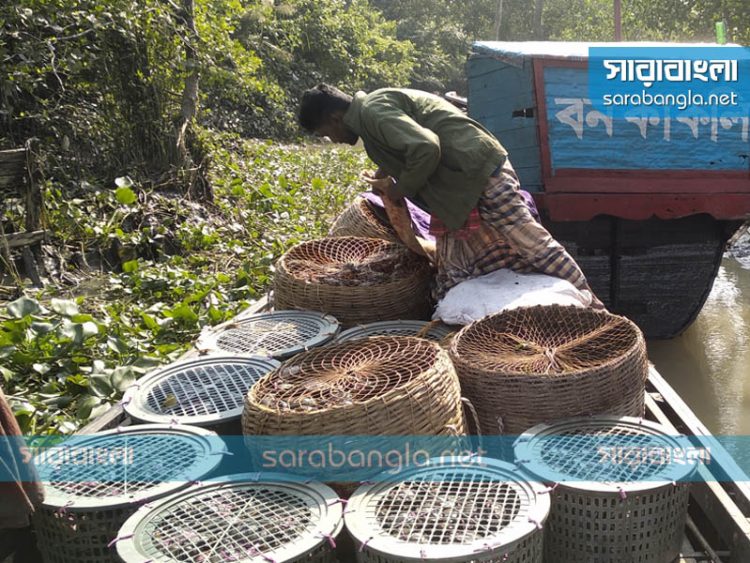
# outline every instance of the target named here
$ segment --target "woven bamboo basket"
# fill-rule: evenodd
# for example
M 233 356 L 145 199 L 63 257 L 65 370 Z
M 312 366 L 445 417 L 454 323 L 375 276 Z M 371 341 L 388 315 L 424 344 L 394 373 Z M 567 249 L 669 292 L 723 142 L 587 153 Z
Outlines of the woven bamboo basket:
M 46 563 L 109 563 L 118 561 L 114 546 L 120 527 L 140 506 L 187 487 L 191 481 L 200 479 L 214 471 L 221 460 L 224 445 L 214 433 L 190 426 L 142 425 L 73 438 L 69 449 L 58 449 L 55 454 L 42 454 L 34 461 L 45 484 L 46 499 L 34 515 L 34 522 L 40 550 Z M 66 451 L 70 453 L 70 458 L 55 466 Z M 42 458 L 51 456 L 48 463 Z
M 333 490 L 321 483 L 309 482 L 287 475 L 273 473 L 234 474 L 193 486 L 138 511 L 121 527 L 117 549 L 120 559 L 125 563 L 181 561 L 188 563 L 220 562 L 335 563 L 334 549 L 336 540 L 343 527 L 342 506 Z
M 453 464 L 449 461 L 431 460 L 428 466 L 410 470 L 394 479 L 385 477 L 358 489 L 349 501 L 344 518 L 347 529 L 354 538 L 357 549 L 356 560 L 361 563 L 395 563 L 425 561 L 444 562 L 542 563 L 544 524 L 550 509 L 549 495 L 544 493 L 543 486 L 530 482 L 514 465 L 486 458 L 476 458 L 476 464 Z
M 246 445 L 253 459 L 261 460 L 264 454 L 257 445 L 264 436 L 293 437 L 295 446 L 309 451 L 321 448 L 319 436 L 368 436 L 368 448 L 385 452 L 391 448 L 394 436 L 456 436 L 466 434 L 458 379 L 447 353 L 436 343 L 421 338 L 381 336 L 333 345 L 300 354 L 260 380 L 251 388 L 246 398 L 242 421 Z M 377 473 L 382 467 L 368 468 L 353 477 L 349 467 L 338 470 L 329 468 L 325 478 L 345 497 L 353 491 L 352 482 Z M 319 469 L 295 468 L 299 473 L 319 477 Z
M 432 270 L 426 259 L 395 243 L 370 238 L 338 237 L 305 242 L 293 247 L 277 262 L 274 283 L 274 305 L 276 309 L 295 309 L 316 310 L 333 315 L 345 327 L 386 320 L 427 318 L 430 309 L 429 292 Z
M 400 242 L 397 234 L 384 215 L 376 212 L 371 204 L 363 198 L 359 197 L 336 218 L 329 232 L 329 236 L 334 237 L 351 236 L 381 239 L 393 242 Z
M 299 354 L 259 380 L 247 394 L 242 420 L 244 435 L 444 435 L 464 434 L 464 426 L 459 382 L 448 355 L 438 344 L 421 338 L 381 336 L 328 346 Z
M 669 434 L 669 430 L 655 423 L 631 417 L 585 417 L 534 427 L 518 438 L 514 447 L 518 463 L 529 473 L 552 486 L 552 507 L 546 527 L 545 561 L 563 563 L 666 563 L 678 559 L 686 520 L 691 476 L 697 466 L 697 459 L 689 459 L 690 443 Z
M 645 387 L 648 371 L 645 341 L 639 328 L 626 318 L 605 312 L 588 309 L 555 305 L 515 309 L 486 317 L 462 329 L 451 343 L 450 352 L 461 382 L 462 390 L 477 410 L 482 432 L 486 434 L 520 434 L 536 424 L 575 416 L 607 414 L 621 416 L 642 416 L 644 411 Z

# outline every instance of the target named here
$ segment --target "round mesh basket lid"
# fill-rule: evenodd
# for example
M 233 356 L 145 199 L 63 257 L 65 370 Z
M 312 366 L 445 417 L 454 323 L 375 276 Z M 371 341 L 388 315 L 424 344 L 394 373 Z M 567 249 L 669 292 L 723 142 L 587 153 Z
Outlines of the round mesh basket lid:
M 125 563 L 162 562 L 230 562 L 261 563 L 299 560 L 327 544 L 332 544 L 343 525 L 341 503 L 333 490 L 321 483 L 305 481 L 290 475 L 269 473 L 232 475 L 193 486 L 138 511 L 126 521 L 120 531 L 117 546 L 118 555 Z
M 614 417 L 601 416 L 572 418 L 549 424 L 539 424 L 518 437 L 514 445 L 516 463 L 530 473 L 548 483 L 560 483 L 569 488 L 595 492 L 616 493 L 642 491 L 687 479 L 696 470 L 698 459 L 690 454 L 694 449 L 687 438 L 669 433 L 665 427 L 653 422 L 631 417 Z
M 354 327 L 343 332 L 337 337 L 336 342 L 342 342 L 375 336 L 417 336 L 439 342 L 453 332 L 449 327 L 443 324 L 433 324 L 426 321 L 412 320 L 397 320 L 395 321 L 383 321 L 371 323 Z
M 54 509 L 84 511 L 128 506 L 167 495 L 211 473 L 221 461 L 226 444 L 214 433 L 197 427 L 178 425 L 140 425 L 86 435 L 77 435 L 63 443 L 45 450 L 34 458 L 34 462 L 45 489 L 44 506 Z
M 128 414 L 141 421 L 156 423 L 180 423 L 201 426 L 238 419 L 242 413 L 244 398 L 251 386 L 260 378 L 280 365 L 277 361 L 263 358 L 234 356 L 221 356 L 217 355 L 177 362 L 146 375 L 127 390 L 123 398 L 123 405 Z
M 549 514 L 550 499 L 539 484 L 526 481 L 521 471 L 516 466 L 496 460 L 476 457 L 469 463 L 456 463 L 447 458 L 433 459 L 427 465 L 403 472 L 396 478 L 380 477 L 375 483 L 360 487 L 349 500 L 344 518 L 346 526 L 360 548 L 377 553 L 389 559 L 397 555 L 399 561 L 462 561 L 485 560 L 491 554 L 499 560 L 521 542 L 540 529 Z
M 313 311 L 288 310 L 256 314 L 230 323 L 223 331 L 202 336 L 196 346 L 200 351 L 272 357 L 279 359 L 284 359 L 308 349 L 326 344 L 335 337 L 339 329 L 339 322 L 332 316 Z
M 552 378 L 578 373 L 616 363 L 626 354 L 642 345 L 643 337 L 637 326 L 630 320 L 607 312 L 572 306 L 546 305 L 512 309 L 485 317 L 463 328 L 453 340 L 451 347 L 452 357 L 457 361 L 484 372 Z

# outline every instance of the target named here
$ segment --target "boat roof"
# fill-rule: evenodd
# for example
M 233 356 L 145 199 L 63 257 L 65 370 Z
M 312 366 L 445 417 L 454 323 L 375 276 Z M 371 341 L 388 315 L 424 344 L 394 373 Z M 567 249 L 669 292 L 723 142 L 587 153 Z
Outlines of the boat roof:
M 722 47 L 741 47 L 740 45 L 734 44 L 721 45 L 716 43 L 679 43 L 657 42 L 573 42 L 539 41 L 517 42 L 479 41 L 473 44 L 474 54 L 496 56 L 509 59 L 536 58 L 560 58 L 576 60 L 588 59 L 588 50 L 592 47 L 616 47 L 625 48 L 642 47 L 653 48 L 676 47 L 680 48 L 695 47 L 707 48 Z

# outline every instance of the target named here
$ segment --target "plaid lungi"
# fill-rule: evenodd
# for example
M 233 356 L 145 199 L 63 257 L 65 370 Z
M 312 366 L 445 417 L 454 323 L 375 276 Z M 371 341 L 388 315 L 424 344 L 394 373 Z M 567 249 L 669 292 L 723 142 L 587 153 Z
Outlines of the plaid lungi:
M 519 182 L 510 162 L 506 159 L 500 173 L 489 178 L 486 188 L 479 200 L 477 207 L 480 220 L 477 228 L 461 231 L 460 237 L 448 232 L 436 237 L 436 244 L 438 272 L 434 297 L 438 299 L 442 298 L 447 290 L 465 280 L 486 274 L 502 268 L 507 268 L 522 273 L 538 272 L 565 279 L 581 290 L 589 290 L 584 274 L 574 260 L 568 253 L 531 214 L 519 191 Z

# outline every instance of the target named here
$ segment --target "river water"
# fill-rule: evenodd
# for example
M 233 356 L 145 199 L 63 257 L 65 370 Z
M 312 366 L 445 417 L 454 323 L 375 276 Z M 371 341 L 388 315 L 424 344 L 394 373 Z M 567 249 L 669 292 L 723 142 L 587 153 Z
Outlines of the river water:
M 735 435 L 750 435 L 750 250 L 747 256 L 725 256 L 709 297 L 695 322 L 679 337 L 669 340 L 655 340 L 648 343 L 649 356 L 656 368 L 675 389 L 703 422 L 714 434 Z

